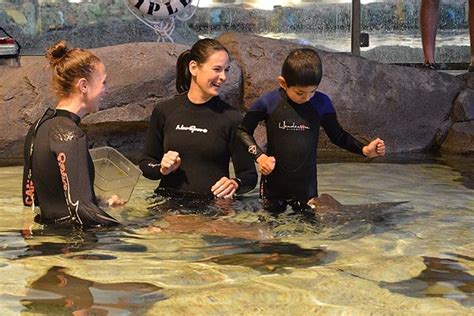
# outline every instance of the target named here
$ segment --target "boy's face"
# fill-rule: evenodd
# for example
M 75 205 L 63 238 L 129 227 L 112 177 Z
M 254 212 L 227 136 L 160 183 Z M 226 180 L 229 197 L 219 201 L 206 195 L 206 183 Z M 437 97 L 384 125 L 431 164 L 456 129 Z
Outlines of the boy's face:
M 282 87 L 285 91 L 290 100 L 298 104 L 302 104 L 307 102 L 313 97 L 316 92 L 318 87 L 317 85 L 313 86 L 294 86 L 288 87 L 284 78 L 280 76 L 278 79 L 281 89 Z

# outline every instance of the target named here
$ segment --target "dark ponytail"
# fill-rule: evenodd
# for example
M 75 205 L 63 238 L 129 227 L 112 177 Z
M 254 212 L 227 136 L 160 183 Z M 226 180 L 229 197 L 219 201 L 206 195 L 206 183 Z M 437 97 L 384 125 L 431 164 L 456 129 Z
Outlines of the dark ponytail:
M 191 74 L 189 70 L 189 64 L 191 61 L 195 61 L 199 64 L 205 63 L 212 54 L 218 51 L 224 51 L 229 54 L 228 50 L 218 41 L 214 39 L 206 38 L 198 41 L 194 44 L 190 50 L 189 49 L 180 54 L 178 58 L 176 67 L 177 71 L 176 82 L 176 88 L 179 93 L 184 93 L 190 89 L 191 81 Z
M 189 64 L 191 60 L 191 51 L 188 49 L 179 55 L 177 62 L 177 67 L 176 88 L 179 94 L 189 90 L 190 86 L 191 79 L 191 75 L 189 69 Z

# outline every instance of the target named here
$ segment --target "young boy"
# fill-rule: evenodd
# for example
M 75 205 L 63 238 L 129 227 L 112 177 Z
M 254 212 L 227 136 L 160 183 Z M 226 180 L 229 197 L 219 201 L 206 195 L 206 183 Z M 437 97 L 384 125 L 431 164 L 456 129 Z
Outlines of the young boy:
M 385 146 L 383 141 L 377 138 L 365 146 L 353 137 L 341 127 L 337 120 L 336 113 L 328 96 L 316 90 L 322 78 L 322 67 L 320 58 L 315 50 L 305 48 L 293 50 L 287 57 L 283 64 L 281 76 L 277 78 L 280 88 L 267 93 L 261 97 L 251 106 L 237 132 L 238 136 L 258 164 L 262 176 L 260 194 L 266 208 L 278 212 L 284 211 L 289 203 L 294 210 L 305 209 L 309 200 L 318 196 L 316 166 L 319 135 L 321 125 L 333 143 L 351 152 L 371 157 L 381 156 L 385 154 Z M 265 121 L 267 134 L 267 149 L 266 153 L 256 144 L 253 134 L 256 127 L 260 121 Z

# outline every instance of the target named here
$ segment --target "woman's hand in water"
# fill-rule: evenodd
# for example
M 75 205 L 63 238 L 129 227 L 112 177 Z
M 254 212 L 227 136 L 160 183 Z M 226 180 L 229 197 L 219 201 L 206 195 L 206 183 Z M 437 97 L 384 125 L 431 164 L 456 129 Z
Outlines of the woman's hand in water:
M 272 156 L 267 156 L 266 154 L 262 154 L 256 160 L 259 166 L 259 170 L 263 175 L 267 175 L 271 173 L 274 169 L 276 164 L 276 159 Z
M 102 208 L 114 207 L 118 207 L 122 206 L 126 203 L 122 198 L 117 195 L 113 195 L 108 198 L 101 196 L 97 196 L 98 205 Z
M 211 188 L 211 190 L 215 197 L 222 198 L 228 199 L 232 198 L 239 186 L 239 184 L 235 180 L 227 178 L 228 177 L 222 177 L 221 179 L 214 184 Z
M 368 145 L 363 147 L 363 154 L 368 157 L 371 158 L 377 157 L 386 155 L 385 154 L 385 146 L 384 141 L 379 138 L 377 138 L 369 143 Z
M 181 158 L 179 157 L 179 153 L 175 151 L 168 151 L 163 157 L 160 164 L 160 171 L 163 175 L 167 175 L 179 168 L 181 162 Z
M 122 206 L 126 203 L 125 202 L 122 198 L 117 195 L 112 195 L 111 197 L 107 199 L 108 208 L 109 207 L 115 207 Z

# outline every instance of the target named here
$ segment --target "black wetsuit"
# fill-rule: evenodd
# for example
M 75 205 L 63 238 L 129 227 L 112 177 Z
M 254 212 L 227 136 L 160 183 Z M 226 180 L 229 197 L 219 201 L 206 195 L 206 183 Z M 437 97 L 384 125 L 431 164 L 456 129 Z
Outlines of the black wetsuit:
M 247 150 L 255 160 L 264 152 L 256 143 L 252 135 L 256 127 L 260 121 L 266 121 L 267 143 L 266 155 L 275 157 L 276 161 L 275 169 L 267 176 L 262 176 L 261 189 L 261 198 L 273 200 L 287 200 L 298 201 L 304 204 L 311 198 L 317 197 L 317 172 L 316 165 L 320 126 L 322 126 L 333 143 L 351 152 L 362 154 L 363 144 L 344 131 L 337 120 L 336 113 L 328 96 L 322 93 L 318 92 L 307 102 L 303 104 L 296 104 L 289 99 L 283 89 L 277 89 L 265 94 L 254 103 L 245 116 L 237 132 L 239 139 L 244 143 Z
M 244 146 L 234 137 L 236 128 L 242 119 L 241 114 L 222 101 L 219 97 L 215 97 L 203 104 L 192 104 L 185 93 L 159 104 L 154 109 L 149 124 L 144 151 L 144 156 L 140 163 L 140 167 L 145 177 L 155 180 L 161 179 L 159 187 L 187 192 L 192 192 L 211 196 L 211 187 L 222 177 L 229 177 L 229 162 L 231 157 L 239 187 L 237 193 L 244 193 L 254 188 L 257 181 L 257 175 L 252 158 L 247 155 Z M 180 168 L 167 175 L 162 175 L 160 171 L 160 163 L 164 154 L 170 150 L 178 152 L 181 159 Z
M 93 188 L 94 178 L 94 166 L 89 153 L 86 135 L 78 125 L 80 121 L 80 117 L 68 111 L 48 109 L 40 120 L 31 127 L 26 137 L 24 155 L 25 162 L 23 178 L 23 202 L 25 206 L 35 205 L 40 207 L 40 222 L 50 224 L 61 224 L 78 225 L 87 227 L 96 226 L 111 226 L 120 224 L 99 207 Z

